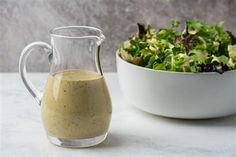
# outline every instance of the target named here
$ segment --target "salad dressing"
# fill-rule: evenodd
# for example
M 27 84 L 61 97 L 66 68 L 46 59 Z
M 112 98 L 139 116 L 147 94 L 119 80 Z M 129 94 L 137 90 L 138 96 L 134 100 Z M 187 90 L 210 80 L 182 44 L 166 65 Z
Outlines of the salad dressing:
M 111 116 L 111 102 L 109 94 L 103 76 L 102 76 L 95 72 L 78 70 L 66 70 L 50 75 L 45 88 L 45 92 L 42 99 L 42 110 L 41 108 L 43 122 L 45 126 L 47 133 L 52 136 L 61 138 L 72 139 L 76 138 L 79 139 L 90 138 L 98 136 L 105 133 L 108 129 Z

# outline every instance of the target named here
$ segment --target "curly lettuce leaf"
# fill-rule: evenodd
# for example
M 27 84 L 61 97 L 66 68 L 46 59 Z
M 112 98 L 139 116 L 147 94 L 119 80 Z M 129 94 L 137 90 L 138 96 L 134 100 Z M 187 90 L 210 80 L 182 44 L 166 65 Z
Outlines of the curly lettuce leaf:
M 224 71 L 236 69 L 236 38 L 230 31 L 224 31 L 223 22 L 221 22 L 214 24 L 208 24 L 195 19 L 186 22 L 184 30 L 176 31 L 180 24 L 180 21 L 172 21 L 168 27 L 157 29 L 152 28 L 150 25 L 138 24 L 138 31 L 128 40 L 123 42 L 119 47 L 119 53 L 123 59 L 131 63 L 156 70 L 160 70 L 184 72 L 216 72 L 223 73 Z

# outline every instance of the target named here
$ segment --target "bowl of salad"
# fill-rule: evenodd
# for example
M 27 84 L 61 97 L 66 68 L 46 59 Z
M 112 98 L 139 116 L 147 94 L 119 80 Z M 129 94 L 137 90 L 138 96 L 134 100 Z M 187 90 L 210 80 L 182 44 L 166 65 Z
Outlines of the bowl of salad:
M 129 103 L 144 111 L 161 116 L 176 118 L 193 119 L 198 119 L 213 118 L 231 115 L 236 113 L 236 37 L 229 31 L 225 31 L 223 27 L 223 22 L 212 24 L 208 24 L 199 20 L 194 19 L 186 22 L 183 29 L 180 28 L 180 22 L 176 21 L 172 21 L 170 25 L 164 28 L 154 29 L 150 25 L 138 24 L 138 31 L 127 40 L 119 44 L 116 55 L 118 76 L 120 85 L 123 93 Z

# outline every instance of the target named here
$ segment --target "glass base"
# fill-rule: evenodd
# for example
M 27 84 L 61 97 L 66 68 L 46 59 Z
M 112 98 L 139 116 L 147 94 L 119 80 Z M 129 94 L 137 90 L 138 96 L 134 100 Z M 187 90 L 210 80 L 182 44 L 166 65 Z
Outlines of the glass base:
M 82 148 L 94 146 L 102 142 L 106 139 L 107 133 L 104 134 L 96 137 L 85 139 L 69 139 L 59 138 L 48 135 L 48 138 L 51 143 L 61 147 L 72 148 Z

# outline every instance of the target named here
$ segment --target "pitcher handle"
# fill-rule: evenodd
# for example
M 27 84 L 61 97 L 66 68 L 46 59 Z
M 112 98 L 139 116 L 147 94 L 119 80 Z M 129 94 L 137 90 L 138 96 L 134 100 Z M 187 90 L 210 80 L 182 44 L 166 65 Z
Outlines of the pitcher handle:
M 32 51 L 33 49 L 37 47 L 42 48 L 48 57 L 49 58 L 50 58 L 52 53 L 52 49 L 50 45 L 44 42 L 38 41 L 36 42 L 34 42 L 26 46 L 23 50 L 20 57 L 19 64 L 19 72 L 22 80 L 27 89 L 30 93 L 36 100 L 39 105 L 40 105 L 42 96 L 42 92 L 39 91 L 32 83 L 29 79 L 26 72 L 26 62 L 29 55 Z

